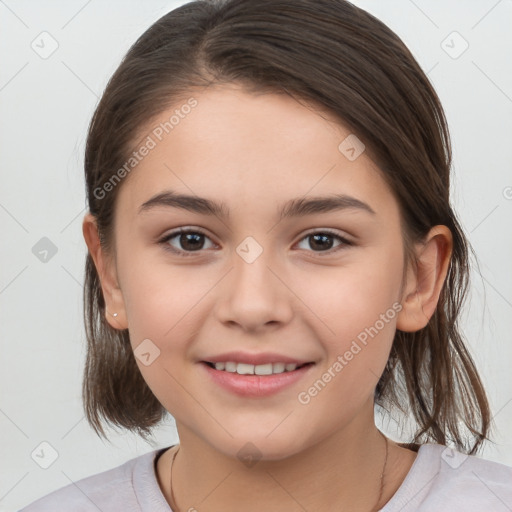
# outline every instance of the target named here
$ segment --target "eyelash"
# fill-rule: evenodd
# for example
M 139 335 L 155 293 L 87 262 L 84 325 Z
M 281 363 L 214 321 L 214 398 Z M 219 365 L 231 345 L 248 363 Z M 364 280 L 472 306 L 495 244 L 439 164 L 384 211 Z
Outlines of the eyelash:
M 180 257 L 186 257 L 195 256 L 196 254 L 201 252 L 201 250 L 195 251 L 188 251 L 178 250 L 168 244 L 167 242 L 179 235 L 184 234 L 199 234 L 209 238 L 208 235 L 199 229 L 196 228 L 192 229 L 179 229 L 168 234 L 158 241 L 159 244 L 163 245 L 164 249 Z M 352 246 L 354 244 L 330 229 L 324 229 L 308 233 L 299 241 L 301 242 L 311 236 L 318 234 L 328 235 L 338 239 L 342 244 L 336 248 L 323 251 L 309 251 L 316 253 L 321 257 L 325 255 L 331 255 L 343 249 L 347 246 Z

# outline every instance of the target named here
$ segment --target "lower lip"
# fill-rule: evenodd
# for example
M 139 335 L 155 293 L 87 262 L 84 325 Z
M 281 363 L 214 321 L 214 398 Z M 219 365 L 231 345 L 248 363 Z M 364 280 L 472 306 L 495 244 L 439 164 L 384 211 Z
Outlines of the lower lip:
M 262 376 L 254 375 L 241 375 L 235 372 L 229 372 L 221 370 L 217 370 L 202 361 L 201 365 L 207 372 L 214 382 L 229 391 L 238 395 L 246 397 L 264 397 L 273 395 L 296 383 L 307 374 L 314 365 L 313 363 L 292 371 L 286 371 L 282 373 Z

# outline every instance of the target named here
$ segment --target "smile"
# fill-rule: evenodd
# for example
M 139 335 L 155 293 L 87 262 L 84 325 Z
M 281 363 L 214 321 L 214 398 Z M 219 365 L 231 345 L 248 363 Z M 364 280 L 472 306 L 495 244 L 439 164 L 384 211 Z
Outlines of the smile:
M 277 362 L 258 364 L 241 363 L 227 360 L 214 362 L 202 361 L 200 365 L 214 384 L 234 395 L 248 398 L 259 399 L 277 394 L 297 384 L 309 374 L 315 366 L 314 362 L 303 363 Z
M 286 372 L 290 372 L 309 364 L 313 363 L 307 363 L 300 365 L 293 363 L 289 363 L 279 362 L 263 364 L 258 365 L 242 363 L 238 363 L 231 361 L 219 362 L 214 363 L 208 362 L 206 363 L 216 370 L 232 373 L 236 373 L 240 375 L 257 375 L 261 376 L 279 374 Z

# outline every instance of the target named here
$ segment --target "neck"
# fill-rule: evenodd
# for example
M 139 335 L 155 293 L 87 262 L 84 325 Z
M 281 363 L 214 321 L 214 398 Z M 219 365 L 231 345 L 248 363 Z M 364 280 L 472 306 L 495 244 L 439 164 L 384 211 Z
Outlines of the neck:
M 242 508 L 248 512 L 264 510 L 274 511 L 291 510 L 314 510 L 320 512 L 335 510 L 368 512 L 382 507 L 396 491 L 413 463 L 416 454 L 389 441 L 388 459 L 383 481 L 383 492 L 377 508 L 374 508 L 381 489 L 381 476 L 385 460 L 386 450 L 385 439 L 372 422 L 364 428 L 358 423 L 352 424 L 298 453 L 281 460 L 271 461 L 260 460 L 252 466 L 246 466 L 238 460 L 221 453 L 182 425 L 178 424 L 180 439 L 179 451 L 174 461 L 172 476 L 173 495 L 180 512 L 185 512 L 196 509 L 202 512 L 234 512 Z M 160 486 L 168 502 L 172 503 L 169 490 L 170 474 L 170 462 L 175 449 L 165 452 L 156 465 Z

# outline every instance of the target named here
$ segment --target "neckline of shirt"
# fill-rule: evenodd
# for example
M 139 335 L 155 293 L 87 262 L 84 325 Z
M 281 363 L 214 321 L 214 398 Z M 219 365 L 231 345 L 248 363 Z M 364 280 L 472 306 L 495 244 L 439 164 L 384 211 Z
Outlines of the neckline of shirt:
M 403 482 L 388 502 L 379 512 L 390 512 L 398 506 L 402 512 L 406 512 L 405 506 L 412 502 L 411 496 L 419 498 L 420 490 L 422 495 L 427 492 L 434 477 L 439 471 L 439 463 L 433 463 L 438 452 L 446 447 L 431 443 L 429 444 L 415 445 L 413 448 L 418 446 L 417 455 Z M 159 457 L 167 450 L 177 445 L 170 446 L 151 451 L 141 456 L 134 467 L 133 482 L 135 494 L 143 512 L 173 512 L 170 507 L 159 485 L 156 472 L 156 463 Z M 422 486 L 418 486 L 418 482 L 425 482 Z

